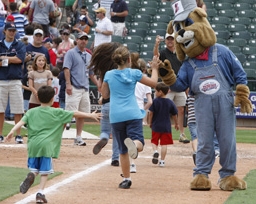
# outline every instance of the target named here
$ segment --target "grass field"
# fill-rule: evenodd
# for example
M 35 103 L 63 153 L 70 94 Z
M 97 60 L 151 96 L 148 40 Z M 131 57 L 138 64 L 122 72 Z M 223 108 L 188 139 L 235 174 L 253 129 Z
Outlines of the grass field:
M 0 201 L 1 201 L 18 193 L 19 193 L 19 186 L 22 180 L 23 181 L 30 170 L 22 168 L 6 167 L 0 166 L 0 173 L 1 171 L 0 178 Z M 63 173 L 59 172 L 56 172 L 53 174 L 49 175 L 49 178 L 47 179 L 51 179 Z M 39 183 L 39 177 L 36 177 L 34 184 L 32 186 L 38 185 Z M 14 189 L 13 186 L 14 186 L 18 187 Z

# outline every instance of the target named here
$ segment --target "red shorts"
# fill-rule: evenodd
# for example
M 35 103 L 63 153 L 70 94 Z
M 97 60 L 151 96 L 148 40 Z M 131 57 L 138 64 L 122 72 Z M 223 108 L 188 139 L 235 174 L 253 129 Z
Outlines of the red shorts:
M 160 140 L 160 145 L 166 145 L 173 144 L 172 133 L 164 133 L 156 132 L 152 131 L 152 136 L 151 143 L 152 143 L 158 146 Z
M 52 107 L 57 108 L 61 107 L 59 106 L 59 102 L 54 102 L 52 106 Z

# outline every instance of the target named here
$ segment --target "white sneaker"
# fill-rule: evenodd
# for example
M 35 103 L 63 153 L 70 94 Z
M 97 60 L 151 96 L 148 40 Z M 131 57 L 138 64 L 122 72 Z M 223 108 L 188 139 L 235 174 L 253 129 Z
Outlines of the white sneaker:
M 138 152 L 137 148 L 135 144 L 130 138 L 126 138 L 124 141 L 124 143 L 126 146 L 127 147 L 129 156 L 133 159 L 136 159 L 138 156 Z
M 164 167 L 165 165 L 165 163 L 162 159 L 160 162 L 159 160 L 159 165 L 160 167 Z
M 220 156 L 220 152 L 217 150 L 215 150 L 215 158 L 221 157 Z
M 136 173 L 136 165 L 135 164 L 131 164 L 130 167 L 130 173 Z
M 86 143 L 81 139 L 79 139 L 75 138 L 74 141 L 74 145 L 82 146 L 86 146 Z

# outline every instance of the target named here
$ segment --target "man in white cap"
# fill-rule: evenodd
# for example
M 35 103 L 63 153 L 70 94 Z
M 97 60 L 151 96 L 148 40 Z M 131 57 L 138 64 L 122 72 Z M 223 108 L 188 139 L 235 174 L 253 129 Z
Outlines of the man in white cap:
M 98 21 L 95 30 L 94 47 L 94 48 L 103 43 L 110 42 L 112 41 L 113 30 L 113 26 L 111 21 L 105 16 L 106 14 L 106 9 L 102 7 L 99 8 L 95 10 L 96 16 L 99 20 Z
M 177 75 L 178 72 L 182 63 L 178 60 L 175 53 L 174 38 L 174 33 L 170 34 L 166 32 L 165 39 L 166 48 L 162 50 L 159 53 L 159 45 L 163 39 L 159 36 L 156 37 L 155 45 L 153 50 L 154 54 L 155 55 L 159 56 L 159 59 L 164 62 L 165 58 L 169 60 L 176 75 Z M 178 112 L 178 121 L 180 133 L 180 136 L 179 141 L 183 143 L 190 143 L 190 141 L 186 136 L 184 132 L 183 122 L 184 116 L 184 108 L 186 104 L 186 98 L 187 100 L 186 93 L 184 92 L 176 92 L 172 91 L 167 94 L 167 97 L 171 99 L 175 104 L 177 106 Z
M 91 54 L 86 51 L 86 46 L 88 42 L 88 35 L 84 32 L 79 32 L 77 38 L 77 45 L 73 48 L 68 51 L 65 55 L 63 66 L 66 83 L 66 96 L 65 101 L 66 105 L 65 109 L 71 111 L 78 110 L 86 113 L 90 113 L 90 107 L 89 86 L 89 77 L 93 83 L 98 86 L 97 81 L 92 70 L 87 68 L 90 62 L 91 58 Z M 82 138 L 82 130 L 84 123 L 84 119 L 76 118 L 76 137 L 73 144 L 80 146 L 85 146 L 86 144 Z
M 47 64 L 50 65 L 50 57 L 47 48 L 46 49 L 43 45 L 43 38 L 44 34 L 43 30 L 39 29 L 35 29 L 33 35 L 33 40 L 34 38 L 33 44 L 31 44 L 29 43 L 26 48 L 26 51 L 28 54 L 26 58 L 26 62 L 32 60 L 34 60 L 34 57 L 38 54 L 42 54 L 46 57 L 47 61 Z M 26 66 L 24 66 L 24 74 L 26 74 L 27 73 Z
M 21 79 L 22 79 L 22 66 L 24 62 L 25 56 L 25 46 L 22 42 L 15 39 L 15 35 L 17 31 L 14 23 L 6 23 L 4 28 L 4 32 L 5 36 L 4 40 L 0 41 L 0 53 L 2 53 L 0 57 L 0 90 L 1 88 L 0 97 L 0 142 L 3 142 L 3 127 L 5 114 L 5 110 L 8 102 L 8 97 L 10 102 L 10 108 L 11 112 L 14 116 L 15 123 L 18 123 L 22 116 L 24 112 L 23 105 L 23 99 Z M 15 138 L 16 143 L 23 143 L 23 139 L 20 135 L 20 129 L 16 131 L 17 135 Z

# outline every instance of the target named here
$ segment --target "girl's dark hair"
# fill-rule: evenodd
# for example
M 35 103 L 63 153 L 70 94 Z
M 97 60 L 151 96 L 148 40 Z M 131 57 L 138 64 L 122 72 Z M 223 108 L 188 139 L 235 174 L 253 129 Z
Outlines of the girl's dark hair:
M 117 48 L 114 52 L 112 56 L 112 60 L 118 65 L 124 65 L 126 63 L 130 56 L 130 53 L 127 47 L 123 46 L 121 46 Z
M 62 41 L 63 40 L 59 37 L 55 38 L 52 40 L 58 47 L 59 45 Z
M 131 68 L 140 69 L 140 67 L 138 63 L 139 57 L 140 56 L 138 52 L 132 52 L 131 55 Z
M 169 90 L 169 85 L 168 87 L 165 83 L 161 82 L 158 82 L 155 88 L 157 91 L 161 91 L 166 95 L 167 94 Z
M 41 54 L 37 55 L 36 55 L 34 60 L 33 63 L 33 70 L 35 71 L 39 70 L 38 69 L 36 62 L 39 57 L 43 57 L 45 60 L 45 64 L 43 68 L 46 69 L 47 64 L 47 60 L 45 56 Z
M 99 76 L 100 76 L 101 81 L 103 81 L 105 74 L 108 70 L 115 69 L 117 68 L 117 65 L 112 61 L 111 57 L 114 52 L 121 44 L 116 42 L 112 42 L 108 43 L 105 43 L 101 44 L 95 48 L 92 54 L 91 61 L 89 65 L 89 68 L 92 68 L 95 74 Z

